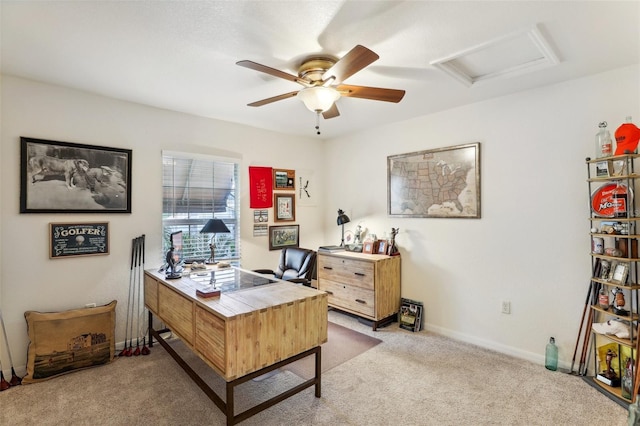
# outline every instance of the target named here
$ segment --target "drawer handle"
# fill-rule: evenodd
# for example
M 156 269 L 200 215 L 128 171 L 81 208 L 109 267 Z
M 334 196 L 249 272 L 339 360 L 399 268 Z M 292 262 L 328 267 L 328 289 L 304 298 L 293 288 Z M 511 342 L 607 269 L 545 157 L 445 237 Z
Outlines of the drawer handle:
M 355 301 L 362 304 L 366 304 L 366 301 L 359 299 L 355 299 Z
M 326 290 L 325 291 L 326 293 L 332 295 L 334 294 L 332 291 Z
M 324 265 L 323 269 L 331 270 L 334 268 L 325 266 Z
M 366 275 L 363 273 L 355 272 L 354 274 L 358 276 L 360 276 L 364 277 Z

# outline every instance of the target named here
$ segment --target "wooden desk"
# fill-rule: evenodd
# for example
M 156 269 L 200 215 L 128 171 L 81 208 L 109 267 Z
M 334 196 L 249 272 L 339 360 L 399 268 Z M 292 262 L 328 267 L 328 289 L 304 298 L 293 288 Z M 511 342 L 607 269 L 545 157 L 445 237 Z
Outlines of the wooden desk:
M 216 298 L 198 298 L 195 290 L 205 288 L 209 282 L 210 271 L 200 272 L 201 276 L 184 277 L 174 280 L 165 280 L 164 274 L 151 270 L 145 271 L 144 284 L 145 305 L 149 310 L 149 331 L 163 346 L 218 407 L 227 415 L 227 424 L 235 424 L 311 386 L 315 386 L 315 396 L 320 398 L 320 345 L 327 341 L 327 294 L 305 286 L 277 280 L 270 281 L 257 274 L 237 268 L 227 268 L 215 271 L 216 283 L 222 290 L 221 296 Z M 238 415 L 234 413 L 233 388 L 238 385 L 296 360 L 316 354 L 316 372 L 315 377 Z M 157 316 L 192 350 L 227 381 L 226 403 L 189 367 L 153 327 L 153 315 Z

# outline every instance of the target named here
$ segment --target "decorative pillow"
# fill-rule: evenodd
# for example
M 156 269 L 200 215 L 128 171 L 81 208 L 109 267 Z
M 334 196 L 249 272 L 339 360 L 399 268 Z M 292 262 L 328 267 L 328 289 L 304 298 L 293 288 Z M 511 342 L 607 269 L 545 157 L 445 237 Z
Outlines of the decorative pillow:
M 115 309 L 117 301 L 113 300 L 110 304 L 93 308 L 86 308 L 54 313 L 44 313 L 33 311 L 25 312 L 30 342 L 27 357 L 27 374 L 23 379 L 22 383 L 33 383 L 51 378 L 69 372 L 111 362 L 115 355 Z

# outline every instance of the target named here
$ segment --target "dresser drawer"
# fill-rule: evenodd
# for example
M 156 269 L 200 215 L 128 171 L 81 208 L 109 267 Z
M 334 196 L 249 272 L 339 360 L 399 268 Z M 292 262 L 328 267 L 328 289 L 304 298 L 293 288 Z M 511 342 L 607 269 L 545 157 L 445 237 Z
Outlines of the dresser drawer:
M 374 291 L 361 288 L 356 286 L 348 285 L 328 280 L 321 280 L 320 290 L 328 293 L 328 304 L 371 317 L 375 316 L 375 295 Z
M 374 291 L 375 274 L 374 263 L 361 260 L 345 259 L 337 257 L 327 256 L 318 256 L 318 276 L 319 280 L 329 280 Z

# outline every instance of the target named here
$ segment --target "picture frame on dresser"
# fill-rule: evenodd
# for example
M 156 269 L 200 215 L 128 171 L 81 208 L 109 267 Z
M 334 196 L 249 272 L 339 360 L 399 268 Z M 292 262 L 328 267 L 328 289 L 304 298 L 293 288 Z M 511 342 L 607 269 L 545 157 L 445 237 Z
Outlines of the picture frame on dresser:
M 381 254 L 385 255 L 387 254 L 388 244 L 387 240 L 379 240 L 377 241 L 376 252 L 377 254 Z
M 373 241 L 366 241 L 363 243 L 363 247 L 362 252 L 366 254 L 373 254 L 374 252 L 375 242 Z

